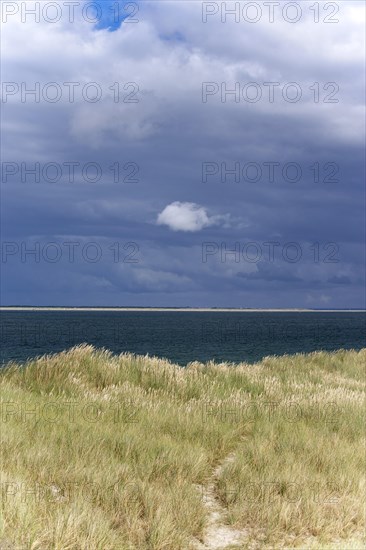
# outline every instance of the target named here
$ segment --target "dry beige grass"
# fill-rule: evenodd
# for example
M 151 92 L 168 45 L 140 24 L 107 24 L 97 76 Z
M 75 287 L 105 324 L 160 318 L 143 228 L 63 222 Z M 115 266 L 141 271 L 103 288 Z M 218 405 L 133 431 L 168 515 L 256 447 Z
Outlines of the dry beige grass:
M 124 354 L 117 357 L 89 346 L 80 346 L 67 352 L 29 362 L 25 368 L 13 365 L 0 370 L 1 400 L 1 503 L 0 548 L 35 550 L 172 550 L 195 548 L 218 548 L 219 535 L 224 548 L 260 549 L 265 548 L 363 548 L 365 479 L 364 383 L 366 350 L 266 358 L 256 365 L 190 364 L 184 369 L 162 360 Z

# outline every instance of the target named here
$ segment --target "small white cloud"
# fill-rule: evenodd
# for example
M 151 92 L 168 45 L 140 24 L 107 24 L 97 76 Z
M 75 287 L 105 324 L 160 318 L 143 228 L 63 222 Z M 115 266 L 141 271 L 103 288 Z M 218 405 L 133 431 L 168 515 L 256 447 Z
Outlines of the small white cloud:
M 163 211 L 158 215 L 157 224 L 162 225 L 166 225 L 174 231 L 181 231 L 194 232 L 202 230 L 204 228 L 218 223 L 218 216 L 208 216 L 205 208 L 194 203 L 175 201 L 165 207 Z

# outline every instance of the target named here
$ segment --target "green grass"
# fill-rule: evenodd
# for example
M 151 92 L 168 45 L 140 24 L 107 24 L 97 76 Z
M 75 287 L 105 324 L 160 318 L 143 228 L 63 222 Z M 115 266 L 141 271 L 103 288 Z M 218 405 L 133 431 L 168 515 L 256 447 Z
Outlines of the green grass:
M 266 358 L 256 365 L 191 364 L 184 369 L 162 360 L 125 354 L 118 356 L 86 346 L 80 346 L 67 352 L 31 361 L 23 368 L 14 364 L 0 370 L 1 404 L 1 496 L 0 547 L 39 550 L 172 550 L 195 548 L 196 541 L 204 539 L 208 511 L 198 487 L 208 485 L 217 464 L 224 463 L 219 479 L 215 480 L 216 497 L 227 511 L 226 522 L 247 534 L 246 548 L 363 548 L 365 479 L 365 350 Z M 231 452 L 235 457 L 225 465 L 225 459 Z

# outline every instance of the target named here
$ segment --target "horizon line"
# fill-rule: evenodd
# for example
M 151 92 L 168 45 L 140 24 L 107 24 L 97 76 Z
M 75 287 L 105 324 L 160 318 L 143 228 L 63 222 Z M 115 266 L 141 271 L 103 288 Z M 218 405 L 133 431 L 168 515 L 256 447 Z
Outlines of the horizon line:
M 205 306 L 201 307 L 187 306 L 58 306 L 18 305 L 8 305 L 4 306 L 0 306 L 0 311 L 13 310 L 54 310 L 73 311 L 77 310 L 82 311 L 92 310 L 109 311 L 146 311 L 150 310 L 161 311 L 219 311 L 258 312 L 262 311 L 273 312 L 315 312 L 319 311 L 326 312 L 366 312 L 366 308 L 317 308 L 287 307 L 282 308 L 274 307 L 243 307 Z

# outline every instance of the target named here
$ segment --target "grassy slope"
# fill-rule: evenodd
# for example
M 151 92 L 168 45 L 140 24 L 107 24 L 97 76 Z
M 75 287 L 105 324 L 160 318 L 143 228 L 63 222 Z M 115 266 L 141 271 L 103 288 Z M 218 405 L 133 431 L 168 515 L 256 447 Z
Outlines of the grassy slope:
M 193 538 L 202 538 L 208 513 L 196 485 L 208 483 L 215 467 L 231 453 L 235 456 L 224 468 L 216 484 L 217 496 L 228 511 L 227 522 L 248 533 L 248 548 L 323 547 L 335 540 L 343 548 L 362 548 L 365 451 L 364 410 L 364 383 L 366 350 L 266 358 L 259 364 L 236 366 L 192 363 L 185 370 L 162 360 L 123 354 L 116 357 L 88 346 L 81 346 L 71 351 L 29 362 L 26 368 L 14 366 L 0 370 L 2 411 L 1 424 L 1 506 L 0 541 L 14 548 L 23 545 L 26 549 L 175 550 L 193 548 Z

